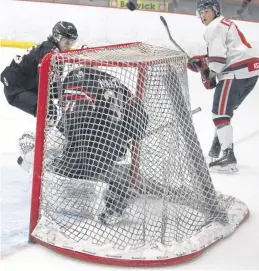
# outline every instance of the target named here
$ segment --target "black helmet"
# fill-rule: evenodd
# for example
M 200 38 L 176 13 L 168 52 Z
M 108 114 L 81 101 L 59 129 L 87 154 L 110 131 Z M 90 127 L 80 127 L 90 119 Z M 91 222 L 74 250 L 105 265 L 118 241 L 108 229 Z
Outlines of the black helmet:
M 208 8 L 211 8 L 215 13 L 216 17 L 219 17 L 220 15 L 220 6 L 217 0 L 199 0 L 197 4 L 197 10 L 196 12 L 198 17 L 200 17 L 200 12 Z
M 60 41 L 61 37 L 65 37 L 70 39 L 75 40 L 78 38 L 78 35 L 76 27 L 71 23 L 69 22 L 61 21 L 57 23 L 55 23 L 57 24 L 53 27 L 52 32 L 53 39 L 57 42 Z

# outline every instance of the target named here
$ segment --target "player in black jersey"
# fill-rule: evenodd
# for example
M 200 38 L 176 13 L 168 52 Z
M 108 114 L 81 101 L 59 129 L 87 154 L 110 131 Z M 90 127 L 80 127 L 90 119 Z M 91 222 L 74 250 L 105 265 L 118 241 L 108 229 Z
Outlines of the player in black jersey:
M 78 37 L 77 30 L 73 24 L 68 22 L 60 21 L 53 27 L 52 34 L 47 39 L 47 40 L 40 43 L 27 50 L 27 52 L 23 55 L 16 55 L 9 66 L 7 66 L 1 74 L 1 81 L 4 85 L 4 93 L 9 104 L 20 109 L 25 112 L 30 114 L 36 117 L 37 111 L 38 85 L 39 76 L 38 72 L 38 68 L 41 61 L 46 54 L 56 51 L 57 52 L 71 49 Z M 51 103 L 49 112 L 53 112 L 54 108 Z M 56 96 L 54 92 L 52 96 Z

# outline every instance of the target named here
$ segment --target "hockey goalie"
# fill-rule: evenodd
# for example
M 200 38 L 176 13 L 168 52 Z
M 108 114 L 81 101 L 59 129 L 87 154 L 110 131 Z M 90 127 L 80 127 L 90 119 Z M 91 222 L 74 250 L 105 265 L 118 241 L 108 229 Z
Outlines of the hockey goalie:
M 108 223 L 114 215 L 119 217 L 128 204 L 128 199 L 131 194 L 129 181 L 123 178 L 123 174 L 128 174 L 130 170 L 130 165 L 119 165 L 118 163 L 130 150 L 133 141 L 139 141 L 144 135 L 148 121 L 148 116 L 141 103 L 126 86 L 113 76 L 97 69 L 83 66 L 69 72 L 63 82 L 57 105 L 57 110 L 60 114 L 54 126 L 48 128 L 47 138 L 45 144 L 45 176 L 48 180 L 47 186 L 50 205 L 57 204 L 52 200 L 53 190 L 58 186 L 63 188 L 57 192 L 62 194 L 62 203 L 59 202 L 59 206 L 63 206 L 61 213 L 69 212 L 74 215 L 80 210 L 80 215 L 84 215 L 78 205 L 87 205 L 94 200 L 97 180 L 107 184 L 104 200 L 105 204 L 104 210 L 98 217 L 104 223 Z M 19 146 L 26 145 L 31 151 L 27 151 L 24 156 L 27 163 L 27 169 L 32 165 L 34 136 L 26 133 L 19 141 Z M 81 190 L 82 199 L 76 198 L 74 202 L 71 189 L 76 186 Z M 83 208 L 85 212 L 89 212 L 89 208 Z M 63 185 L 59 186 L 61 181 Z

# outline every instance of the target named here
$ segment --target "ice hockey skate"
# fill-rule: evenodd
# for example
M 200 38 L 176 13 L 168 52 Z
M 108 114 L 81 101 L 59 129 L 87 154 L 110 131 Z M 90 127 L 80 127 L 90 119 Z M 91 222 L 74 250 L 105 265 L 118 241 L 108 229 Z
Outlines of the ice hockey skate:
M 234 154 L 233 148 L 228 148 L 225 150 L 223 150 L 223 153 L 221 158 L 217 160 L 210 163 L 209 164 L 209 168 L 212 172 L 229 173 L 233 173 L 238 171 L 237 166 L 236 168 L 237 161 Z
M 106 198 L 106 207 L 103 211 L 98 217 L 100 222 L 105 225 L 114 225 L 120 222 L 126 218 L 127 214 L 126 209 L 128 208 L 129 204 L 129 200 L 127 199 L 119 199 L 122 201 L 116 203 L 116 207 L 114 204 L 110 204 L 111 200 Z
M 217 135 L 216 134 L 213 140 L 211 148 L 208 155 L 209 155 L 209 156 L 211 160 L 210 162 L 212 162 L 216 160 L 219 156 L 221 151 L 221 146 Z
M 118 212 L 113 211 L 115 210 L 109 209 L 107 209 L 99 215 L 99 220 L 102 224 L 107 225 L 114 225 L 118 223 L 124 219 L 124 216 L 122 211 Z
M 126 212 L 125 211 L 129 205 L 129 196 L 124 193 L 123 192 L 121 196 L 116 193 L 113 192 L 115 191 L 107 190 L 104 198 L 105 204 L 105 208 L 101 214 L 99 216 L 99 220 L 102 224 L 109 225 L 113 225 L 122 221 L 125 217 Z

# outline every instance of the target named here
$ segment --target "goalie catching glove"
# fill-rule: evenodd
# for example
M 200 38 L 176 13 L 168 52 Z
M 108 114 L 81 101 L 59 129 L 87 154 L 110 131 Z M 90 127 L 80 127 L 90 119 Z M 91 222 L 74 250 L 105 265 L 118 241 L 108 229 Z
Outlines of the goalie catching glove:
M 194 56 L 188 60 L 187 67 L 189 69 L 194 72 L 200 72 L 202 81 L 203 84 L 206 89 L 211 89 L 215 88 L 217 84 L 216 79 L 216 73 L 213 71 L 209 69 L 206 58 L 208 56 L 204 55 L 200 55 L 202 56 Z

